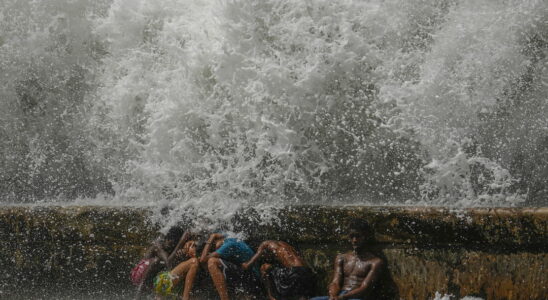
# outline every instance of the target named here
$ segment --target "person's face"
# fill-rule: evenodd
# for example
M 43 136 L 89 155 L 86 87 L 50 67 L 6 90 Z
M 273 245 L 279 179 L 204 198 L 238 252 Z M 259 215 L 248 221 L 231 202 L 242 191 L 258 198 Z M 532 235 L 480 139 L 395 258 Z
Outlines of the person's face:
M 164 249 L 168 249 L 172 248 L 175 244 L 174 241 L 166 239 L 164 239 L 162 243 L 162 248 Z
M 186 256 L 191 257 L 196 257 L 197 251 L 196 242 L 194 241 L 187 241 L 183 247 L 183 252 Z
M 349 240 L 353 248 L 353 249 L 357 249 L 363 246 L 364 246 L 366 238 L 364 233 L 362 233 L 355 231 L 350 231 L 349 234 Z

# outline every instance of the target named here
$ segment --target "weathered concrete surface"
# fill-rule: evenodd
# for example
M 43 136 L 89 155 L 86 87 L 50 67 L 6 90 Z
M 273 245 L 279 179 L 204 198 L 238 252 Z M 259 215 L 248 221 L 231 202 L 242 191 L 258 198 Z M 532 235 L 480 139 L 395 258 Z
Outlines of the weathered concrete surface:
M 143 247 L 154 234 L 154 228 L 147 220 L 147 211 L 122 208 L 92 207 L 5 207 L 0 209 L 0 264 L 4 272 L 0 272 L 0 299 L 16 298 L 20 299 L 37 298 L 41 295 L 48 295 L 41 299 L 55 299 L 68 293 L 68 299 L 80 298 L 84 295 L 92 297 L 106 294 L 125 295 L 128 288 L 128 274 L 130 266 L 141 254 Z
M 438 208 L 334 207 L 296 207 L 277 211 L 281 223 L 267 226 L 258 224 L 256 213 L 249 211 L 234 219 L 235 228 L 248 232 L 251 246 L 264 239 L 282 239 L 296 245 L 318 276 L 318 293 L 324 292 L 335 254 L 348 248 L 343 235 L 346 224 L 353 218 L 365 218 L 374 225 L 378 242 L 378 254 L 384 256 L 389 265 L 376 299 L 431 299 L 436 291 L 461 296 L 474 295 L 489 299 L 546 299 L 548 294 L 548 278 L 545 274 L 548 267 L 548 208 L 492 209 L 450 210 Z M 72 298 L 87 295 L 93 297 L 125 297 L 130 289 L 128 273 L 149 241 L 154 237 L 156 228 L 146 220 L 150 213 L 144 209 L 111 207 L 0 207 L 0 264 L 3 270 L 0 274 L 0 299 L 39 297 L 35 295 L 74 293 Z

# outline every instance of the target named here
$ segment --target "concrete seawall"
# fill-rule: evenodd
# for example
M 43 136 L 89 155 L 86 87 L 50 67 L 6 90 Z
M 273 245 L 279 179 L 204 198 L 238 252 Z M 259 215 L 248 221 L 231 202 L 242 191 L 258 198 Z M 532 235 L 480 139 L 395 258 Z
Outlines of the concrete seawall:
M 384 256 L 388 266 L 378 290 L 377 299 L 432 299 L 436 291 L 457 296 L 477 296 L 486 299 L 546 299 L 548 294 L 548 208 L 511 208 L 452 210 L 437 208 L 368 207 L 293 207 L 278 211 L 279 224 L 264 226 L 254 221 L 255 214 L 251 211 L 243 213 L 246 218 L 236 216 L 233 223 L 237 229 L 247 232 L 251 246 L 264 239 L 281 239 L 296 245 L 318 276 L 318 293 L 324 293 L 335 254 L 349 248 L 343 234 L 346 225 L 351 218 L 364 218 L 374 225 L 378 242 L 378 254 Z M 0 211 L 0 264 L 3 268 L 0 274 L 0 298 L 4 299 L 60 297 L 65 294 L 67 298 L 89 298 L 126 297 L 131 289 L 127 275 L 146 245 L 155 235 L 156 227 L 148 222 L 149 210 L 124 207 L 2 207 Z

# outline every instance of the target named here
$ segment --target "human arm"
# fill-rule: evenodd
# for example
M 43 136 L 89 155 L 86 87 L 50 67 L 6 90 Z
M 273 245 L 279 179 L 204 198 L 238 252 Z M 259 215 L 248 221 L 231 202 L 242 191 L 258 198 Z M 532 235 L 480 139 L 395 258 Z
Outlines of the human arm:
M 141 297 L 144 291 L 145 283 L 146 279 L 149 275 L 151 267 L 150 269 L 150 267 L 146 269 L 143 275 L 143 279 L 138 285 L 136 293 L 134 297 L 134 300 L 139 300 Z
M 138 286 L 136 293 L 133 299 L 135 300 L 139 300 L 141 298 L 143 291 L 144 287 L 144 283 L 142 281 Z
M 168 267 L 172 265 L 172 264 L 175 260 L 178 254 L 177 253 L 183 246 L 186 242 L 192 238 L 192 233 L 189 231 L 185 231 L 181 238 L 178 242 L 176 246 L 168 257 L 167 260 Z
M 245 270 L 248 270 L 250 266 L 254 264 L 259 258 L 261 258 L 264 253 L 265 250 L 267 250 L 269 242 L 270 241 L 265 241 L 261 243 L 254 256 L 248 261 L 242 264 L 242 268 Z
M 158 257 L 161 261 L 164 261 L 168 268 L 169 269 L 171 269 L 171 266 L 168 259 L 169 255 L 163 248 L 159 240 L 153 243 L 153 255 Z
M 213 233 L 215 234 L 211 234 L 202 251 L 199 261 L 201 263 L 206 263 L 209 258 L 212 257 L 219 257 L 219 254 L 214 252 L 210 253 L 211 252 L 212 244 L 219 239 L 223 237 L 223 235 L 218 233 Z
M 158 266 L 157 266 L 160 261 L 159 257 L 148 258 L 148 265 L 146 261 L 145 263 L 144 261 L 144 270 L 141 276 L 137 277 L 139 278 L 139 282 L 134 299 L 136 300 L 140 299 L 144 291 L 145 285 L 145 283 L 150 277 L 155 275 L 154 272 L 158 271 Z M 151 251 L 154 249 L 148 249 Z
M 328 290 L 329 300 L 337 299 L 337 297 L 339 293 L 341 288 L 341 284 L 343 280 L 343 273 L 344 255 L 340 254 L 336 257 L 334 265 L 334 271 L 333 278 L 329 286 Z
M 349 291 L 345 294 L 339 297 L 338 299 L 345 299 L 354 298 L 357 296 L 366 297 L 372 289 L 372 287 L 377 280 L 382 270 L 384 262 L 378 258 L 371 263 L 371 268 L 359 287 Z

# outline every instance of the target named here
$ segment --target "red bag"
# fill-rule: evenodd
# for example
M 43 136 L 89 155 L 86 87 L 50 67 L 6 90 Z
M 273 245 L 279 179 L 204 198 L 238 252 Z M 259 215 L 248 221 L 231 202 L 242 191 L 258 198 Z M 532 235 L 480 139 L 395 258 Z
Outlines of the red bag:
M 141 284 L 141 282 L 143 282 L 145 278 L 143 277 L 145 273 L 145 272 L 150 266 L 150 259 L 142 259 L 131 271 L 130 277 L 133 284 L 137 286 Z

